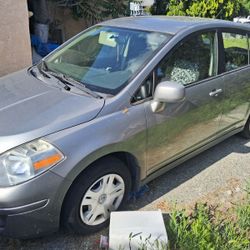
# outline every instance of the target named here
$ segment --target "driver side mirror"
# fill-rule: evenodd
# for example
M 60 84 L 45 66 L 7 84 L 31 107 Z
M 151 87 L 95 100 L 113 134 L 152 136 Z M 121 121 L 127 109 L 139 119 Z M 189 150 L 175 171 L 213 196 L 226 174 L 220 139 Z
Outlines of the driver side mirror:
M 175 103 L 184 100 L 185 96 L 185 90 L 184 86 L 176 82 L 166 81 L 165 81 L 158 84 L 155 90 L 154 95 L 153 101 L 151 105 L 153 113 L 154 112 L 158 112 L 162 111 L 165 107 L 166 103 Z

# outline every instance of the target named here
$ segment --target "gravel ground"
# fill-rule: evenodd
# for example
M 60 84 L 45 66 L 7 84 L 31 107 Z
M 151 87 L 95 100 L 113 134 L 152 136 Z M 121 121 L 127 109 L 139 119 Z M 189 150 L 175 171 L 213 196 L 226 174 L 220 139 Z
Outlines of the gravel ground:
M 238 136 L 235 136 L 227 140 L 208 150 L 196 157 L 188 161 L 149 183 L 149 191 L 136 201 L 130 203 L 128 207 L 132 210 L 150 210 L 161 209 L 163 213 L 168 213 L 173 206 L 182 207 L 187 207 L 191 206 L 197 201 L 214 203 L 226 205 L 230 205 L 232 201 L 237 202 L 238 197 L 243 193 L 243 188 L 250 179 L 250 142 Z M 0 238 L 0 249 L 70 249 L 98 249 L 98 241 L 101 234 L 108 235 L 108 229 L 105 229 L 97 234 L 89 236 L 78 236 L 63 232 L 59 232 L 50 236 L 38 239 L 21 241 L 3 238 Z

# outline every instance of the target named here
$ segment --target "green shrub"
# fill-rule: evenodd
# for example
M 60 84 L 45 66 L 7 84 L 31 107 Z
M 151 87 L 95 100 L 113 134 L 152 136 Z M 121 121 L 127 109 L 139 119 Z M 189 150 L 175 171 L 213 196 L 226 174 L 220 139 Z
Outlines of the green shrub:
M 237 207 L 236 211 L 238 223 L 237 223 L 241 230 L 246 230 L 250 238 L 250 182 L 249 182 L 246 188 L 247 198 L 246 204 L 243 204 Z
M 129 236 L 129 249 L 132 249 L 131 244 L 134 238 L 139 238 L 140 242 L 138 250 L 219 250 L 250 250 L 250 182 L 249 182 L 246 189 L 247 196 L 245 202 L 244 202 L 233 207 L 231 211 L 224 215 L 218 208 L 218 207 L 206 204 L 196 204 L 191 214 L 187 214 L 186 210 L 179 211 L 175 209 L 166 221 L 166 227 L 169 239 L 168 246 L 159 240 L 151 241 L 151 234 L 147 239 L 142 239 L 141 233 L 131 234 Z
M 220 214 L 216 211 L 216 207 L 210 206 L 206 204 L 197 204 L 194 209 L 193 213 L 187 216 L 185 211 L 174 211 L 170 216 L 170 220 L 168 220 L 166 225 L 169 237 L 169 245 L 170 249 L 201 250 L 238 250 L 250 249 L 249 232 L 249 221 L 250 215 L 249 204 L 239 206 L 238 211 L 238 220 L 236 224 L 233 220 L 219 218 Z

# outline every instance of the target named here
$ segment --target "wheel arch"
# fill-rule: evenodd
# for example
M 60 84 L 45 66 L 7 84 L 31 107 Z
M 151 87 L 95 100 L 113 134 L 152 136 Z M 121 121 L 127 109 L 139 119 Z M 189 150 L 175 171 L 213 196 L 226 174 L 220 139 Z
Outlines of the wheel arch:
M 131 177 L 131 182 L 132 184 L 131 191 L 134 192 L 138 191 L 140 186 L 140 181 L 141 171 L 137 158 L 132 154 L 128 152 L 122 151 L 119 151 L 110 153 L 107 154 L 102 156 L 88 164 L 88 166 L 84 167 L 82 167 L 82 169 L 75 177 L 73 181 L 65 193 L 62 204 L 60 214 L 60 218 L 62 218 L 62 215 L 65 202 L 67 199 L 67 197 L 70 193 L 71 189 L 75 183 L 79 180 L 82 175 L 86 173 L 86 171 L 90 169 L 98 162 L 108 158 L 114 158 L 118 159 L 124 163 L 128 169 L 130 173 Z
M 89 169 L 94 166 L 95 163 L 103 160 L 107 158 L 116 158 L 123 162 L 127 167 L 131 175 L 132 181 L 132 189 L 133 191 L 137 191 L 140 185 L 140 181 L 141 169 L 139 165 L 139 163 L 136 157 L 132 154 L 128 152 L 122 151 L 118 151 L 116 152 L 112 152 L 101 156 L 96 159 L 93 160 L 86 165 L 88 166 L 82 166 L 82 168 L 80 172 L 75 176 L 73 181 L 72 184 L 77 181 L 77 179 Z M 79 163 L 80 165 L 82 164 L 80 163 Z

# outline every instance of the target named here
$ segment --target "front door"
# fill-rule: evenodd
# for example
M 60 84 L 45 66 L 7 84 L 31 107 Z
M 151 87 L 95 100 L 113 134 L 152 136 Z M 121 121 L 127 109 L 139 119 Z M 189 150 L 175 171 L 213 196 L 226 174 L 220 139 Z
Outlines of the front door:
M 156 113 L 152 112 L 151 101 L 145 102 L 145 106 L 148 130 L 147 133 L 147 156 L 148 174 L 192 151 L 215 138 L 218 131 L 222 112 L 223 94 L 223 79 L 217 77 L 218 60 L 217 35 L 215 31 L 210 31 L 202 33 L 196 34 L 184 40 L 165 57 L 155 70 L 154 85 L 163 81 L 173 81 L 185 85 L 186 95 L 185 100 L 179 103 L 167 104 L 163 111 Z

